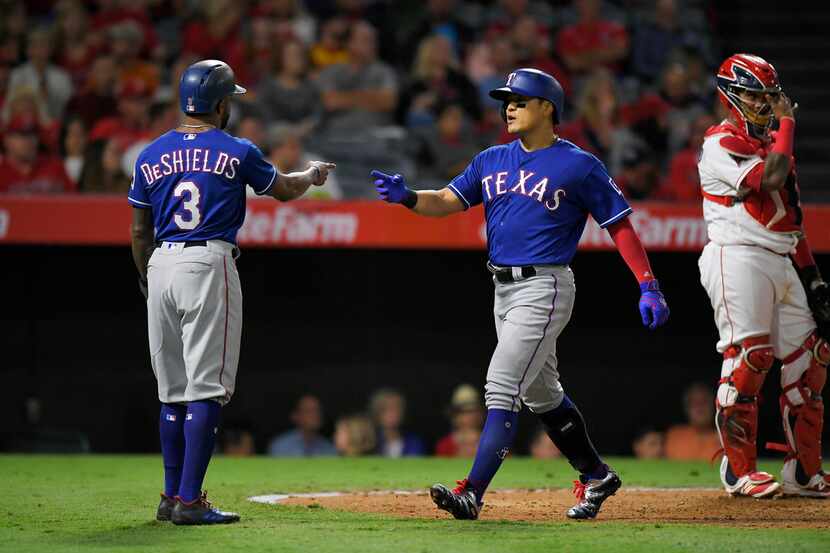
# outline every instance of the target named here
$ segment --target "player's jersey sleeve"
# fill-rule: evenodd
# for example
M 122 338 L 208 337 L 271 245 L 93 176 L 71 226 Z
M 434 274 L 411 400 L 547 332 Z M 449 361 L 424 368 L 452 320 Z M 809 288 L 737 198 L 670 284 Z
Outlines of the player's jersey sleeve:
M 482 162 L 481 157 L 482 153 L 476 156 L 462 173 L 454 178 L 447 186 L 462 202 L 465 210 L 482 203 L 483 199 L 482 192 L 480 167 Z
M 756 189 L 760 186 L 760 178 L 763 173 L 763 159 L 755 153 L 744 149 L 734 137 L 722 134 L 716 134 L 706 138 L 702 147 L 700 160 L 698 164 L 701 186 L 708 193 L 720 196 L 734 196 L 743 184 Z
M 583 180 L 579 190 L 582 205 L 591 215 L 602 229 L 622 219 L 630 214 L 632 210 L 621 191 L 607 171 L 602 163 L 597 162 Z
M 146 209 L 153 208 L 148 194 L 145 180 L 143 174 L 140 169 L 140 157 L 135 161 L 132 180 L 128 196 L 128 202 L 134 207 Z
M 269 192 L 277 180 L 277 169 L 270 162 L 265 159 L 263 154 L 259 148 L 249 141 L 245 141 L 249 147 L 248 152 L 240 167 L 240 176 L 243 183 L 249 185 L 257 195 L 263 195 Z

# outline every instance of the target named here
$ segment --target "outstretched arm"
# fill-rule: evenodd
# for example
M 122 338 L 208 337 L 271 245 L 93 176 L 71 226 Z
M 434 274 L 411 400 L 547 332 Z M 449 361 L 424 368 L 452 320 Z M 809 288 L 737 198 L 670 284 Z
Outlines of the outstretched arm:
M 402 175 L 389 175 L 373 169 L 371 176 L 375 178 L 374 183 L 380 199 L 392 203 L 399 203 L 419 214 L 424 216 L 441 217 L 465 210 L 464 204 L 448 187 L 440 190 L 420 191 L 414 191 L 407 186 Z
M 300 172 L 295 172 L 284 174 L 280 172 L 277 176 L 277 183 L 271 188 L 271 195 L 275 198 L 281 201 L 289 201 L 297 198 L 303 195 L 310 186 L 322 186 L 325 182 L 329 171 L 335 168 L 336 164 L 319 161 L 311 161 L 307 170 Z
M 646 282 L 654 278 L 647 255 L 637 234 L 627 217 L 618 222 L 608 226 L 608 230 L 619 252 L 639 283 Z
M 627 217 L 609 226 L 608 230 L 618 250 L 640 285 L 641 295 L 639 306 L 643 324 L 653 330 L 667 321 L 670 311 L 658 283 L 652 272 L 647 255 L 637 234 Z

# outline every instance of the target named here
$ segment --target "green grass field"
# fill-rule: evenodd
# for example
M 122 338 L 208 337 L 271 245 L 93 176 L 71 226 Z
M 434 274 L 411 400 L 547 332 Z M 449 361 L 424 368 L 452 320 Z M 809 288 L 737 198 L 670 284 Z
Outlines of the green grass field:
M 12 456 L 0 456 L 0 489 L 4 507 L 0 525 L 0 552 L 132 552 L 257 551 L 440 553 L 525 552 L 634 552 L 639 551 L 682 552 L 830 552 L 830 530 L 738 528 L 665 524 L 582 523 L 567 521 L 560 512 L 551 513 L 550 523 L 403 519 L 330 510 L 255 504 L 246 500 L 248 496 L 279 492 L 387 489 L 422 489 L 437 481 L 448 483 L 467 472 L 469 460 L 416 459 L 395 461 L 375 458 L 292 460 L 215 458 L 205 483 L 212 500 L 222 508 L 241 512 L 242 523 L 215 527 L 178 527 L 153 520 L 161 481 L 161 459 L 154 456 Z M 644 462 L 627 459 L 611 459 L 628 486 L 713 487 L 718 485 L 716 470 L 705 463 Z M 539 461 L 509 458 L 493 483 L 494 488 L 569 487 L 574 474 L 565 462 Z M 762 465 L 762 470 L 777 471 L 777 465 Z

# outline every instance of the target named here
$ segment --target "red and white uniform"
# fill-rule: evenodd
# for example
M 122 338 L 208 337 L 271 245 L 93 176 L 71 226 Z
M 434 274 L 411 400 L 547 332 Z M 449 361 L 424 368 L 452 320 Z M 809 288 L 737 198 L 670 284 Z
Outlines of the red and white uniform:
M 805 291 L 789 255 L 803 268 L 817 269 L 801 226 L 802 218 L 793 153 L 795 120 L 787 115 L 778 116 L 780 136 L 768 131 L 773 121 L 773 102 L 778 102 L 782 92 L 775 68 L 762 58 L 749 54 L 736 54 L 724 60 L 716 76 L 720 100 L 732 118 L 707 130 L 698 166 L 702 190 L 704 215 L 710 240 L 699 259 L 701 281 L 710 298 L 720 336 L 716 349 L 724 354 L 716 401 L 716 423 L 724 454 L 719 472 L 727 493 L 764 499 L 778 492 L 811 497 L 830 497 L 830 479 L 821 470 L 821 437 L 824 411 L 821 393 L 826 381 L 830 347 L 815 331 L 816 326 Z M 779 447 L 787 452 L 780 485 L 771 474 L 757 470 L 758 400 L 765 378 L 777 359 L 782 360 L 780 407 L 787 444 Z M 763 188 L 767 157 L 773 153 L 787 161 L 789 169 L 782 184 L 779 171 L 772 171 L 770 191 Z
M 731 124 L 726 122 L 709 129 L 705 137 L 698 166 L 703 196 L 703 209 L 709 240 L 699 260 L 701 281 L 711 300 L 720 337 L 717 347 L 719 353 L 751 336 L 770 335 L 775 355 L 780 359 L 789 355 L 801 346 L 816 326 L 807 303 L 806 294 L 788 254 L 793 252 L 802 235 L 801 214 L 794 165 L 784 190 L 767 192 L 761 189 L 765 158 L 770 145 L 747 137 Z

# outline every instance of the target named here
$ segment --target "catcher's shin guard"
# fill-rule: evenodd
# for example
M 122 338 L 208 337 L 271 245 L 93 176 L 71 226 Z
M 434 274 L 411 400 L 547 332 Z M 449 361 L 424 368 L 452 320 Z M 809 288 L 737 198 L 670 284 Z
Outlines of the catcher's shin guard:
M 730 474 L 738 478 L 756 472 L 758 414 L 757 396 L 761 389 L 766 375 L 774 361 L 773 349 L 769 342 L 769 335 L 746 338 L 740 345 L 733 344 L 724 353 L 724 362 L 716 402 L 717 412 L 716 421 L 722 446 L 731 469 Z M 733 483 L 723 481 L 727 486 Z
M 830 362 L 830 344 L 814 332 L 801 347 L 783 360 L 780 405 L 784 430 L 789 448 L 790 458 L 796 458 L 806 480 L 815 475 L 821 471 L 821 438 L 824 414 L 824 407 L 821 394 L 827 379 L 827 367 Z

